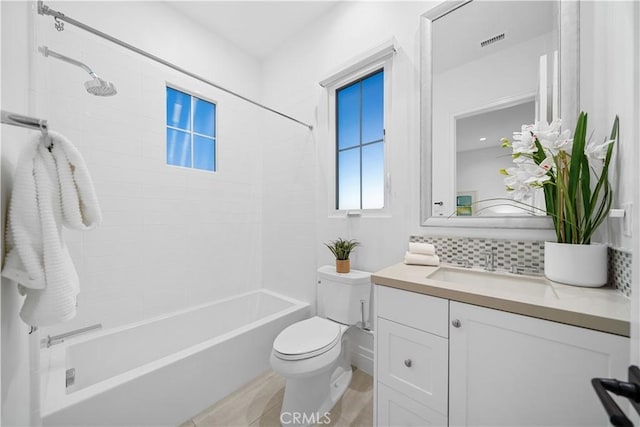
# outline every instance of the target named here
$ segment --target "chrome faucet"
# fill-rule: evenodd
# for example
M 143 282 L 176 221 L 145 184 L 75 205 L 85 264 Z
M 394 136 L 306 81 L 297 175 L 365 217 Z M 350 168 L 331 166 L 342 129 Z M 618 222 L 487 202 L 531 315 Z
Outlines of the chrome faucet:
M 495 256 L 493 252 L 491 251 L 484 251 L 486 252 L 482 252 L 478 253 L 485 256 L 485 262 L 484 269 L 487 271 L 494 271 L 496 270 L 495 265 Z
M 460 258 L 456 258 L 451 260 L 452 263 L 456 263 L 456 265 L 458 265 L 464 268 L 471 268 L 472 265 L 468 259 Z

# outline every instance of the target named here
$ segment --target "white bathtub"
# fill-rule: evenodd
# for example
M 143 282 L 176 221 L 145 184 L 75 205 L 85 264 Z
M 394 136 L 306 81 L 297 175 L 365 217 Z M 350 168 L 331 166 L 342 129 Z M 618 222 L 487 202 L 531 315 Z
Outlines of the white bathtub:
M 269 357 L 273 341 L 278 333 L 287 326 L 310 315 L 310 308 L 308 304 L 265 290 L 259 290 L 129 325 L 76 338 L 42 351 L 41 366 L 42 417 L 44 426 L 175 426 L 183 422 L 269 369 Z M 66 370 L 75 369 L 74 386 L 65 387 Z

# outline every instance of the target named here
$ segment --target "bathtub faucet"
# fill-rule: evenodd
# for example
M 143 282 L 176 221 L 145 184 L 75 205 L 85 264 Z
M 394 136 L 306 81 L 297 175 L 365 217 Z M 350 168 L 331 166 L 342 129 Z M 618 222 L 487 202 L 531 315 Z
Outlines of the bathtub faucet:
M 53 336 L 49 335 L 41 340 L 41 347 L 46 347 L 48 348 L 54 345 L 64 342 L 64 339 L 86 333 L 90 331 L 103 328 L 101 324 L 96 324 L 89 326 L 57 335 Z

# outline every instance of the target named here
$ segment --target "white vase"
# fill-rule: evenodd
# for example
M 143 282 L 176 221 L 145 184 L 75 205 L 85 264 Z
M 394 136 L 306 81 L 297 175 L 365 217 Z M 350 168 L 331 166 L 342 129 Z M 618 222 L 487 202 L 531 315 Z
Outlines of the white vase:
M 561 283 L 570 285 L 588 287 L 599 287 L 607 284 L 607 245 L 598 243 L 594 243 L 587 245 L 550 242 L 545 242 L 544 263 L 544 268 L 545 276 L 550 280 Z

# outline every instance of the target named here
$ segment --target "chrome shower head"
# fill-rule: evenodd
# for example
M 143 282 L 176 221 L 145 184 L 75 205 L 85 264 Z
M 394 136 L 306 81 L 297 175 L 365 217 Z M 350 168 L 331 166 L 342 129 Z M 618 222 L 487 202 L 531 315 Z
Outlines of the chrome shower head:
M 111 96 L 117 94 L 117 91 L 113 83 L 104 80 L 97 76 L 88 66 L 81 62 L 63 55 L 51 50 L 46 46 L 41 46 L 37 48 L 45 57 L 50 56 L 77 66 L 88 72 L 93 79 L 89 81 L 85 82 L 84 86 L 88 93 L 98 96 Z
M 117 94 L 117 91 L 113 83 L 104 80 L 96 76 L 91 80 L 84 83 L 86 90 L 91 94 L 97 96 L 111 96 Z

